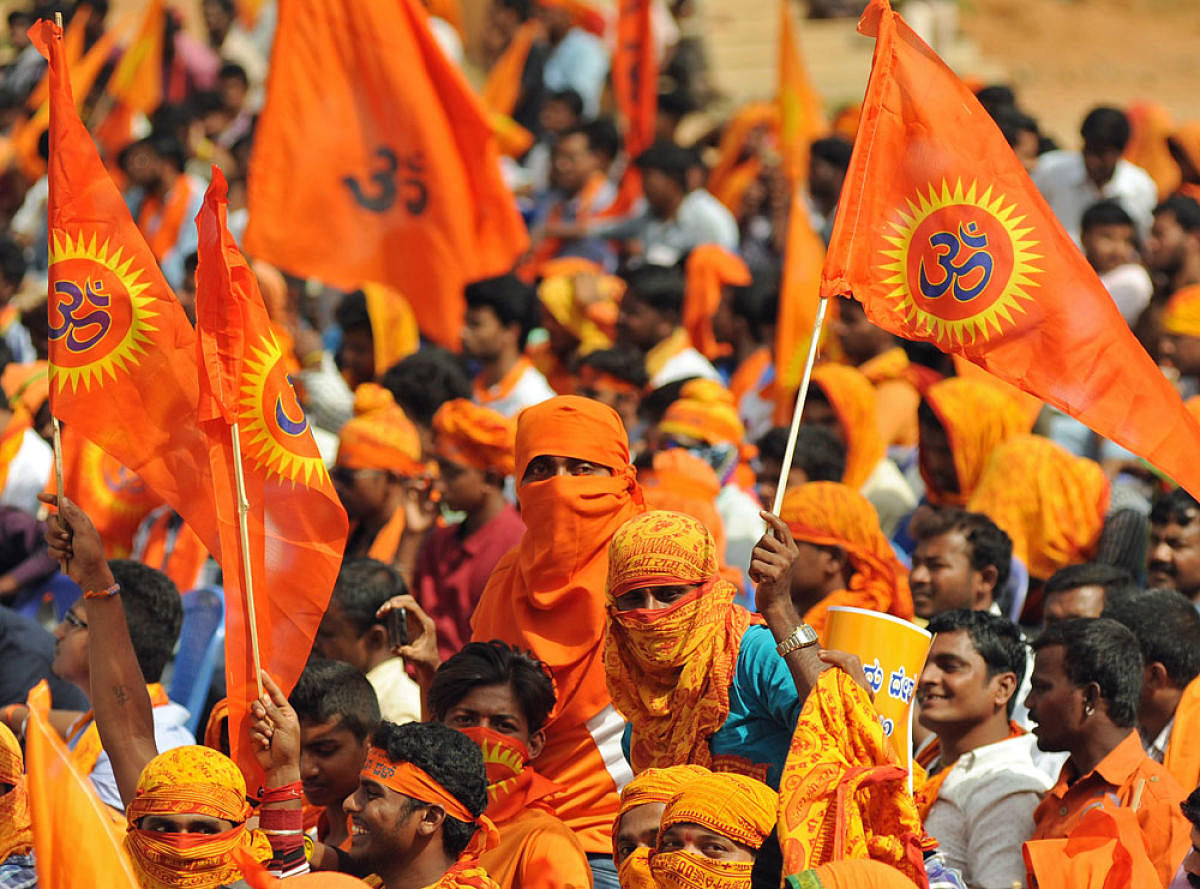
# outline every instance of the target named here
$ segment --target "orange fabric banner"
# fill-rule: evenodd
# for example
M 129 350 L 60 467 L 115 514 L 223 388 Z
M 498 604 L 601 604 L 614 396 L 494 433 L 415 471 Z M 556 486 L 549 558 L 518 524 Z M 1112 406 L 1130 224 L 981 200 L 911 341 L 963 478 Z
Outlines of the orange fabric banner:
M 63 59 L 60 28 L 42 20 L 30 33 L 50 61 L 49 292 L 48 313 L 51 409 L 57 417 L 131 471 L 180 514 L 214 553 L 218 543 L 206 443 L 195 418 L 198 394 L 194 332 L 180 304 L 161 275 L 157 263 L 130 216 L 122 196 L 108 176 L 76 112 Z
M 775 344 L 776 388 L 775 424 L 786 425 L 790 422 L 817 311 L 820 270 L 825 257 L 824 244 L 812 227 L 804 195 L 807 182 L 810 145 L 825 129 L 820 100 L 812 87 L 797 46 L 790 0 L 780 0 L 780 35 L 777 103 L 779 111 L 782 163 L 792 189 Z
M 502 181 L 491 121 L 471 87 L 434 41 L 418 0 L 366 4 L 355 0 L 313 0 L 280 5 L 265 106 L 257 126 L 248 197 L 251 216 L 244 243 L 246 251 L 294 274 L 313 277 L 348 290 L 372 280 L 416 296 L 412 304 L 423 333 L 443 346 L 456 347 L 465 308 L 461 290 L 466 282 L 508 272 L 528 247 L 528 236 L 513 197 Z
M 654 142 L 657 110 L 658 62 L 656 46 L 651 29 L 651 0 L 619 0 L 616 33 L 616 42 L 611 61 L 612 87 L 617 108 L 624 124 L 624 143 L 626 156 L 631 161 L 625 171 L 613 201 L 600 215 L 604 217 L 615 217 L 629 213 L 642 195 L 640 170 L 631 162 Z
M 1195 494 L 1200 494 L 1200 429 L 1172 387 L 1123 322 L 1114 303 L 1081 252 L 1071 242 L 992 121 L 970 91 L 883 0 L 872 0 L 859 24 L 860 33 L 878 37 L 860 130 L 843 190 L 821 286 L 823 296 L 851 294 L 863 304 L 870 321 L 905 338 L 931 342 L 946 352 L 962 355 L 984 369 L 1086 423 L 1098 433 L 1139 454 Z
M 44 679 L 29 692 L 29 717 L 26 729 L 26 780 L 33 827 L 38 886 L 44 889 L 67 889 L 102 886 L 117 889 L 136 889 L 139 885 L 130 862 L 118 841 L 107 811 L 96 795 L 88 778 L 77 771 L 71 761 L 71 755 L 48 721 L 51 694 Z
M 151 0 L 145 8 L 140 26 L 133 40 L 123 53 L 109 81 L 107 92 L 112 99 L 131 111 L 148 114 L 155 110 L 162 101 L 163 87 L 163 43 L 166 21 L 165 0 Z
M 217 509 L 226 594 L 226 673 L 233 757 L 248 775 L 256 773 L 248 745 L 248 707 L 258 690 L 250 643 L 249 614 L 236 510 L 235 463 L 230 424 L 238 424 L 249 512 L 249 559 L 261 663 L 287 693 L 302 673 L 341 563 L 349 524 L 286 373 L 283 353 L 275 338 L 253 271 L 239 250 L 226 224 L 227 184 L 216 166 L 196 223 L 199 231 L 196 308 L 201 397 L 199 418 L 210 444 L 214 501 Z

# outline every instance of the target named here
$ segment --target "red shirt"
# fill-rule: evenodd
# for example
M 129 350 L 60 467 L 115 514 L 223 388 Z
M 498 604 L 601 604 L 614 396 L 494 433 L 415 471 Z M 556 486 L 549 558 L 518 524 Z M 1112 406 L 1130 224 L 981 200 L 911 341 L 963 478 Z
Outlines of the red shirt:
M 439 652 L 443 660 L 455 653 L 471 638 L 470 618 L 492 572 L 501 557 L 519 543 L 526 529 L 516 509 L 507 502 L 500 512 L 467 538 L 460 537 L 460 525 L 436 528 L 423 544 L 414 573 L 413 595 L 417 602 L 433 619 L 437 628 Z

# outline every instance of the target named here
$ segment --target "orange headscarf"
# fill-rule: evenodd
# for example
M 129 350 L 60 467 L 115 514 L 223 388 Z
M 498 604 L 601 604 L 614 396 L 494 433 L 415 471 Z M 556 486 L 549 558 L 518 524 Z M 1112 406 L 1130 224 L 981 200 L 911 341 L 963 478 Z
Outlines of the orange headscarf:
M 729 697 L 742 637 L 753 619 L 747 610 L 733 604 L 736 588 L 720 577 L 714 539 L 696 519 L 679 513 L 652 510 L 630 520 L 612 537 L 607 590 L 608 631 L 605 642 L 605 662 L 609 692 L 618 711 L 633 724 L 630 757 L 634 772 L 688 763 L 709 766 L 712 761 L 709 739 L 725 722 L 729 713 Z M 696 589 L 667 608 L 618 611 L 614 600 L 635 588 L 669 585 L 698 585 Z
M 680 391 L 680 397 L 668 407 L 659 425 L 659 431 L 669 435 L 681 435 L 711 444 L 742 444 L 745 437 L 745 428 L 737 412 L 732 393 L 717 381 L 705 379 L 695 379 L 684 384 Z
M 1125 109 L 1131 128 L 1131 136 L 1124 153 L 1124 158 L 1147 172 L 1156 183 L 1158 200 L 1162 200 L 1175 191 L 1180 182 L 1180 171 L 1168 148 L 1167 140 L 1173 129 L 1173 124 L 1170 113 L 1163 105 L 1151 102 L 1134 102 Z
M 375 375 L 379 378 L 396 363 L 416 351 L 419 346 L 419 336 L 417 322 L 410 303 L 399 291 L 382 284 L 369 283 L 362 286 L 372 333 Z
M 455 399 L 442 405 L 433 417 L 434 449 L 438 457 L 470 467 L 507 476 L 513 473 L 513 451 L 515 439 L 515 421 L 496 412 L 465 399 Z
M 336 462 L 338 466 L 353 469 L 384 469 L 408 476 L 417 475 L 424 469 L 420 463 L 421 445 L 417 430 L 394 400 L 389 391 L 374 383 L 363 383 L 355 390 L 354 417 L 341 428 Z
M 23 758 L 19 743 L 6 725 L 0 724 L 0 783 L 11 785 L 12 789 L 0 798 L 0 864 L 13 855 L 26 855 L 33 847 L 33 837 L 28 799 L 25 784 Z
M 842 482 L 857 490 L 862 486 L 886 454 L 886 447 L 879 430 L 876 391 L 867 378 L 858 368 L 836 364 L 823 364 L 813 371 L 812 382 L 824 395 L 837 415 L 846 449 L 846 465 Z
M 874 859 L 899 870 L 922 885 L 926 885 L 922 851 L 937 845 L 925 835 L 913 800 L 907 791 L 907 771 L 900 766 L 868 695 L 844 670 L 832 669 L 822 673 L 804 705 L 785 764 L 779 810 L 779 837 L 786 874 L 795 873 L 841 859 Z
M 1200 285 L 1191 285 L 1175 292 L 1169 300 L 1164 310 L 1161 323 L 1163 331 L 1169 334 L 1200 337 Z
M 846 589 L 832 593 L 805 614 L 803 619 L 821 633 L 824 627 L 828 608 L 835 605 L 847 605 L 891 614 L 906 619 L 913 618 L 913 606 L 906 573 L 880 528 L 876 511 L 866 499 L 846 485 L 829 482 L 811 482 L 789 490 L 784 499 L 780 516 L 788 525 L 795 539 L 819 546 L 836 546 L 843 549 L 854 573 Z
M 542 270 L 543 279 L 538 288 L 538 297 L 541 304 L 552 317 L 579 341 L 577 352 L 580 356 L 612 346 L 619 306 L 625 287 L 624 282 L 615 276 L 602 274 L 602 270 L 593 263 L 573 257 L 547 261 Z
M 1075 456 L 1048 439 L 1032 435 L 1018 437 L 999 447 L 993 454 L 968 505 L 970 510 L 986 514 L 1012 538 L 1014 555 L 1021 559 L 1033 578 L 1044 579 L 1063 567 L 1087 561 L 1094 554 L 1109 503 L 1109 483 L 1100 467 L 1093 461 Z
M 768 786 L 748 777 L 731 773 L 709 773 L 687 783 L 666 805 L 660 830 L 665 831 L 675 824 L 693 823 L 757 851 L 775 826 L 779 795 Z M 717 860 L 682 851 L 668 852 L 655 851 L 649 858 L 651 877 L 659 889 L 747 889 L 754 862 Z
M 1182 125 L 1170 135 L 1170 143 L 1190 161 L 1193 167 L 1200 171 L 1200 121 L 1191 121 Z M 1179 185 L 1179 192 L 1196 199 L 1200 200 L 1200 185 L 1190 182 L 1184 182 Z
M 1016 436 L 1029 431 L 1029 419 L 1020 404 L 996 387 L 977 381 L 953 377 L 934 384 L 925 394 L 925 399 L 945 430 L 954 461 L 958 484 L 958 492 L 941 491 L 922 465 L 921 474 L 926 486 L 926 500 L 937 506 L 965 506 L 976 486 L 989 458 L 996 447 Z
M 723 288 L 727 286 L 745 286 L 751 283 L 751 275 L 745 263 L 739 256 L 715 244 L 703 244 L 691 251 L 686 263 L 686 288 L 682 316 L 682 325 L 690 336 L 693 346 L 707 358 L 715 359 L 732 353 L 730 345 L 717 342 L 711 323 L 721 302 Z
M 599 837 L 606 841 L 611 825 L 603 819 L 603 796 L 587 797 L 595 788 L 581 786 L 596 780 L 592 759 L 580 755 L 586 723 L 611 703 L 606 686 L 603 660 L 604 592 L 608 569 L 608 544 L 618 528 L 645 508 L 630 462 L 626 433 L 617 412 L 592 400 L 574 396 L 558 396 L 526 409 L 518 416 L 515 449 L 517 492 L 527 530 L 518 546 L 503 557 L 494 570 L 472 618 L 472 639 L 484 641 L 498 638 L 532 651 L 554 674 L 559 703 L 547 727 L 548 745 L 538 760 L 539 772 L 575 791 L 571 800 L 558 805 L 559 816 L 577 831 L 589 852 Z M 572 457 L 610 468 L 613 476 L 560 476 L 520 485 L 529 462 L 543 454 Z M 593 746 L 597 769 L 605 771 Z M 615 787 L 609 791 L 615 812 Z
M 642 772 L 626 785 L 622 792 L 619 813 L 613 824 L 613 855 L 616 860 L 618 837 L 621 819 L 626 813 L 643 805 L 660 803 L 664 805 L 690 782 L 710 772 L 701 766 L 688 764 L 659 769 L 648 769 Z M 629 854 L 618 866 L 618 877 L 622 889 L 656 889 L 649 868 L 649 850 L 643 847 Z
M 240 880 L 240 871 L 231 858 L 232 849 L 243 847 L 257 860 L 266 861 L 273 855 L 265 833 L 246 830 L 245 822 L 252 810 L 246 800 L 245 780 L 237 766 L 227 757 L 204 746 L 184 746 L 161 753 L 148 763 L 141 773 L 134 798 L 129 802 L 126 812 L 128 831 L 124 842 L 143 889 L 211 889 Z M 144 816 L 159 814 L 200 814 L 234 822 L 234 829 L 215 835 L 182 835 L 143 830 L 138 825 Z
M 718 148 L 719 157 L 708 178 L 707 189 L 737 216 L 740 212 L 743 195 L 749 185 L 761 172 L 762 162 L 757 156 L 745 157 L 747 145 L 752 134 L 761 128 L 766 128 L 773 134 L 777 133 L 779 126 L 779 113 L 777 104 L 773 102 L 761 102 L 745 105 L 732 117 L 722 135 Z

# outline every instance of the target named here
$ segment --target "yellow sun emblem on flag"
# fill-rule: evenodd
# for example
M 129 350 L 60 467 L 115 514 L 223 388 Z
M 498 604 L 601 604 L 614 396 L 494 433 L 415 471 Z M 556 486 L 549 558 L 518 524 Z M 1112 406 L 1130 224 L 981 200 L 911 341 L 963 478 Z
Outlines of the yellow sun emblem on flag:
M 242 423 L 246 453 L 259 468 L 266 468 L 269 478 L 274 475 L 309 486 L 316 480 L 327 479 L 327 471 L 309 430 L 307 420 L 297 401 L 294 390 L 282 366 L 283 353 L 273 334 L 267 332 L 250 351 L 245 360 L 239 417 Z
M 882 237 L 893 247 L 881 251 L 888 261 L 881 267 L 890 274 L 883 281 L 894 288 L 888 296 L 898 303 L 913 331 L 945 348 L 967 345 L 1014 327 L 1014 314 L 1025 312 L 1022 303 L 1034 299 L 1030 291 L 1038 286 L 1032 277 L 1041 271 L 1034 263 L 1042 257 L 1032 251 L 1038 243 L 1028 237 L 1034 227 L 1022 225 L 1027 217 L 1018 214 L 1017 206 L 989 187 L 980 194 L 974 181 L 965 190 L 960 179 L 952 187 L 945 181 L 910 200 Z
M 137 363 L 151 341 L 150 334 L 157 329 L 151 321 L 155 316 L 153 296 L 144 295 L 149 285 L 143 269 L 135 266 L 133 257 L 124 258 L 122 248 L 111 250 L 108 240 L 98 245 L 96 234 L 88 238 L 81 232 L 74 239 L 66 232 L 54 231 L 51 238 L 49 259 L 48 334 L 50 358 L 49 380 L 61 391 L 87 390 Z

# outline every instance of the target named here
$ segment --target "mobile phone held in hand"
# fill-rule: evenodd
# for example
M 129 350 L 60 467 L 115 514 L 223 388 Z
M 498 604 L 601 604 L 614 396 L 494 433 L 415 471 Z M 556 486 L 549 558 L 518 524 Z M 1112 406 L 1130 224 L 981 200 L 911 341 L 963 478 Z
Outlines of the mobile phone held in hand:
M 385 617 L 389 644 L 392 649 L 409 645 L 411 641 L 408 629 L 408 614 L 406 608 L 401 607 L 389 611 Z

